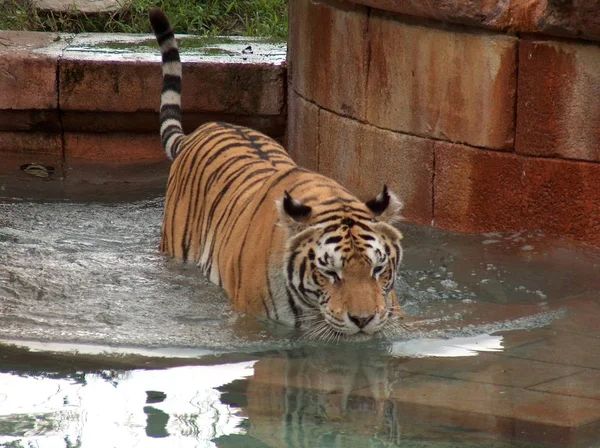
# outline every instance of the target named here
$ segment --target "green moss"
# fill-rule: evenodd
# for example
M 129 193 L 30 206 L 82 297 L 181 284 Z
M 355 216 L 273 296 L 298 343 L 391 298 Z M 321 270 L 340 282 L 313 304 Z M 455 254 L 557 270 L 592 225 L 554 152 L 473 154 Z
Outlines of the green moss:
M 74 66 L 67 67 L 63 69 L 64 73 L 64 84 L 63 84 L 66 89 L 71 89 L 82 82 L 85 76 L 85 71 L 83 67 L 79 65 L 72 65 Z

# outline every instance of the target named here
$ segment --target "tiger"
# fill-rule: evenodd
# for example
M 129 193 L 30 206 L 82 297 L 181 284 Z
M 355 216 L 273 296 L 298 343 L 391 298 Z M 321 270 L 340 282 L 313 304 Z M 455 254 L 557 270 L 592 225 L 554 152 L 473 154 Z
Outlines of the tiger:
M 161 52 L 163 81 L 159 116 L 161 141 L 166 155 L 172 162 L 167 182 L 160 248 L 168 257 L 195 264 L 210 281 L 224 289 L 235 311 L 264 317 L 299 329 L 305 337 L 317 340 L 337 340 L 386 335 L 395 328 L 395 317 L 402 315 L 394 289 L 395 281 L 402 258 L 402 234 L 393 224 L 401 219 L 402 201 L 385 186 L 373 199 L 363 202 L 335 181 L 323 175 L 298 166 L 282 146 L 271 138 L 253 129 L 223 122 L 207 122 L 188 135 L 183 132 L 181 113 L 182 66 L 175 36 L 167 17 L 160 8 L 152 8 L 148 16 Z

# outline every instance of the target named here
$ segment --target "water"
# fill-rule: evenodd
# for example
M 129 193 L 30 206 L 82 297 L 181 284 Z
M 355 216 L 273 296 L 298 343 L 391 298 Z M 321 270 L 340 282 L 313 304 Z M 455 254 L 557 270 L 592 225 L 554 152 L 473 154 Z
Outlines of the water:
M 202 278 L 196 269 L 164 258 L 158 251 L 163 199 L 152 197 L 127 203 L 5 200 L 0 206 L 0 341 L 0 446 L 68 447 L 191 446 L 245 447 L 530 446 L 600 446 L 600 383 L 600 329 L 600 250 L 576 243 L 551 239 L 537 233 L 462 235 L 405 225 L 405 263 L 397 289 L 412 328 L 395 340 L 333 345 L 306 342 L 291 329 L 232 312 L 222 291 Z M 563 346 L 580 348 L 562 356 Z

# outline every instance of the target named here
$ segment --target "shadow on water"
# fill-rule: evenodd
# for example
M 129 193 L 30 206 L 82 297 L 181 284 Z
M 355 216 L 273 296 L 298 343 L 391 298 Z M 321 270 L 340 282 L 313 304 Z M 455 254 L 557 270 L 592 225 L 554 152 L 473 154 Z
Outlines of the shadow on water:
M 549 239 L 538 233 L 462 235 L 405 225 L 405 262 L 397 288 L 410 330 L 394 339 L 332 345 L 306 342 L 288 329 L 231 312 L 224 293 L 201 277 L 194 268 L 165 260 L 158 252 L 162 199 L 150 199 L 128 203 L 7 201 L 0 205 L 0 344 L 0 446 L 82 447 L 129 446 L 297 447 L 597 446 L 600 439 L 600 300 L 600 251 L 577 243 Z

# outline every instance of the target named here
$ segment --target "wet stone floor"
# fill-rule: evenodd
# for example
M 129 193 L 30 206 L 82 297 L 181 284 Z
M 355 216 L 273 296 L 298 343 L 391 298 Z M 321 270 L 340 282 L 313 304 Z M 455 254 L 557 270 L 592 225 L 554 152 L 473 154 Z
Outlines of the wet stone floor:
M 167 260 L 157 251 L 162 210 L 161 198 L 152 197 L 126 203 L 13 200 L 5 197 L 0 206 L 0 447 L 393 447 L 600 447 L 600 250 L 534 233 L 461 235 L 403 224 L 405 259 L 397 290 L 411 328 L 394 339 L 341 344 L 311 343 L 289 329 L 232 312 L 223 293 L 200 276 L 197 269 Z

